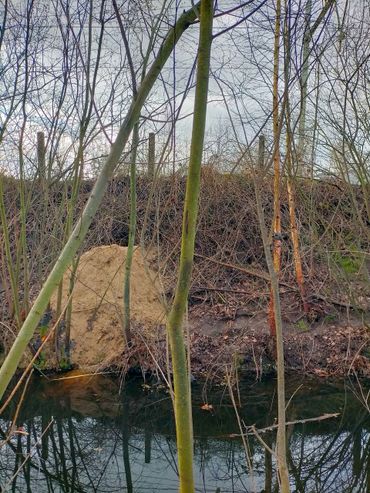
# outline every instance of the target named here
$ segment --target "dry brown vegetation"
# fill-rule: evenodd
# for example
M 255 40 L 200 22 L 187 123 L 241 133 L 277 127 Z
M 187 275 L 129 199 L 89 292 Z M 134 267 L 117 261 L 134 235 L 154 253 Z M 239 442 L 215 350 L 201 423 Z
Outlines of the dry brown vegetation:
M 311 311 L 309 319 L 304 317 L 299 294 L 295 281 L 289 227 L 289 214 L 286 195 L 282 195 L 282 228 L 283 232 L 281 288 L 283 312 L 287 339 L 287 367 L 332 374 L 341 367 L 342 354 L 347 352 L 347 370 L 356 352 L 362 357 L 366 352 L 366 312 L 369 308 L 369 281 L 367 276 L 369 239 L 360 226 L 350 196 L 340 181 L 315 181 L 303 179 L 297 181 L 297 216 L 305 278 Z M 266 316 L 269 293 L 269 285 L 255 203 L 253 180 L 246 175 L 225 175 L 206 167 L 203 171 L 194 271 L 190 299 L 190 318 L 192 327 L 193 363 L 196 372 L 201 373 L 213 365 L 219 369 L 236 354 L 241 355 L 257 373 L 263 371 L 261 355 L 270 356 Z M 180 230 L 185 180 L 181 175 L 158 178 L 154 183 L 145 177 L 138 178 L 138 236 L 145 248 L 154 251 L 156 259 L 151 265 L 162 275 L 168 299 L 172 296 L 176 275 L 180 245 Z M 28 195 L 27 235 L 30 263 L 31 296 L 39 287 L 63 244 L 63 227 L 69 190 L 68 185 L 59 183 L 50 188 L 47 208 L 37 185 L 29 184 Z M 114 244 L 127 246 L 129 215 L 128 177 L 116 177 L 110 184 L 108 192 L 84 244 L 84 252 L 96 246 Z M 7 180 L 4 191 L 15 255 L 17 244 L 19 206 L 16 180 Z M 11 301 L 6 268 L 2 262 L 2 321 L 13 330 L 3 331 L 3 345 L 9 348 L 15 329 L 11 317 Z M 267 222 L 272 223 L 272 180 L 266 176 L 262 198 Z M 143 367 L 149 367 L 149 358 L 144 358 L 145 346 L 140 335 L 134 344 L 135 362 L 143 355 Z M 80 210 L 92 187 L 92 182 L 84 181 L 81 185 L 78 201 Z M 353 187 L 359 209 L 364 208 L 361 189 Z M 341 340 L 346 325 L 347 329 L 347 350 Z M 359 359 L 353 369 L 368 366 Z M 331 337 L 327 345 L 324 331 L 329 329 Z M 158 359 L 164 346 L 156 351 Z M 365 210 L 362 219 L 366 223 Z

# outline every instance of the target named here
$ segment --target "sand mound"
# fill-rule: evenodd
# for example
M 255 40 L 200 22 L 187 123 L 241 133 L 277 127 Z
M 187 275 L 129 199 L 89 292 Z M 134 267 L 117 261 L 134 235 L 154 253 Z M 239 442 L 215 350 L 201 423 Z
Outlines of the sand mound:
M 123 280 L 127 248 L 116 245 L 108 245 L 94 248 L 82 255 L 78 266 L 73 297 L 71 325 L 71 362 L 81 368 L 92 370 L 103 367 L 109 366 L 110 362 L 118 359 L 124 348 L 124 342 L 122 330 L 123 298 Z M 160 290 L 155 273 L 151 271 L 139 248 L 135 248 L 132 266 L 131 293 L 131 318 L 133 327 L 138 324 L 143 325 L 151 329 L 164 322 L 165 312 L 163 305 L 160 301 Z M 64 275 L 62 304 L 66 303 L 69 284 L 70 272 Z M 56 293 L 51 301 L 52 309 L 56 309 Z

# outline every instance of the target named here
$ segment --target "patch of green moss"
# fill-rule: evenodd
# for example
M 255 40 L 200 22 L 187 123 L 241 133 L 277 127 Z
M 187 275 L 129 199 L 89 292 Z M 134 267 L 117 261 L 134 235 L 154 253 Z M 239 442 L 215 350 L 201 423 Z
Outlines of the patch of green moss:
M 308 331 L 310 328 L 307 322 L 303 319 L 302 319 L 298 321 L 296 325 L 296 328 L 301 331 Z

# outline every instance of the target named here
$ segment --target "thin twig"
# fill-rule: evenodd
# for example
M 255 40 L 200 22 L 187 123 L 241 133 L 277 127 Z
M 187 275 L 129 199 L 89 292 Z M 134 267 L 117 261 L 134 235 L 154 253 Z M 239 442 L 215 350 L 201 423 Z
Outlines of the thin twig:
M 16 471 L 6 484 L 3 487 L 4 491 L 6 491 L 6 488 L 10 485 L 11 485 L 13 481 L 22 469 L 28 460 L 32 457 L 32 453 L 30 452 L 25 458 L 24 460 Z M 42 437 L 43 437 L 53 423 L 54 421 L 54 417 L 45 428 L 39 438 L 36 442 L 33 448 L 33 452 L 36 452 L 38 446 L 41 442 Z
M 303 424 L 309 422 L 315 422 L 324 420 L 328 419 L 337 418 L 341 413 L 334 413 L 330 414 L 326 413 L 318 417 L 311 418 L 285 422 L 286 426 L 298 424 Z M 234 438 L 238 437 L 242 437 L 245 435 L 250 435 L 258 433 L 265 433 L 273 430 L 279 427 L 277 423 L 273 425 L 257 430 L 254 425 L 248 426 L 246 428 L 246 433 L 242 435 L 240 434 L 231 434 L 225 436 Z

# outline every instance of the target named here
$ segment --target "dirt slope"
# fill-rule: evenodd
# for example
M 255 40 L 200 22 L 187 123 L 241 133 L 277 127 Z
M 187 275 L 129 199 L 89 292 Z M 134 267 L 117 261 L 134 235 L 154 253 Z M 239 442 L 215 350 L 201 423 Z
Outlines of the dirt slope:
M 95 247 L 82 255 L 77 270 L 77 281 L 74 288 L 71 327 L 71 362 L 80 368 L 92 370 L 107 366 L 113 361 L 117 361 L 124 348 L 122 329 L 123 297 L 123 279 L 127 248 L 116 245 Z M 163 322 L 165 313 L 163 305 L 160 300 L 160 287 L 155 274 L 148 266 L 148 262 L 144 259 L 140 248 L 136 248 L 133 259 L 131 290 L 131 316 L 133 325 L 143 325 L 150 331 Z M 63 288 L 63 304 L 67 301 L 70 273 L 68 271 L 64 277 Z M 56 309 L 56 294 L 52 300 L 52 309 Z

